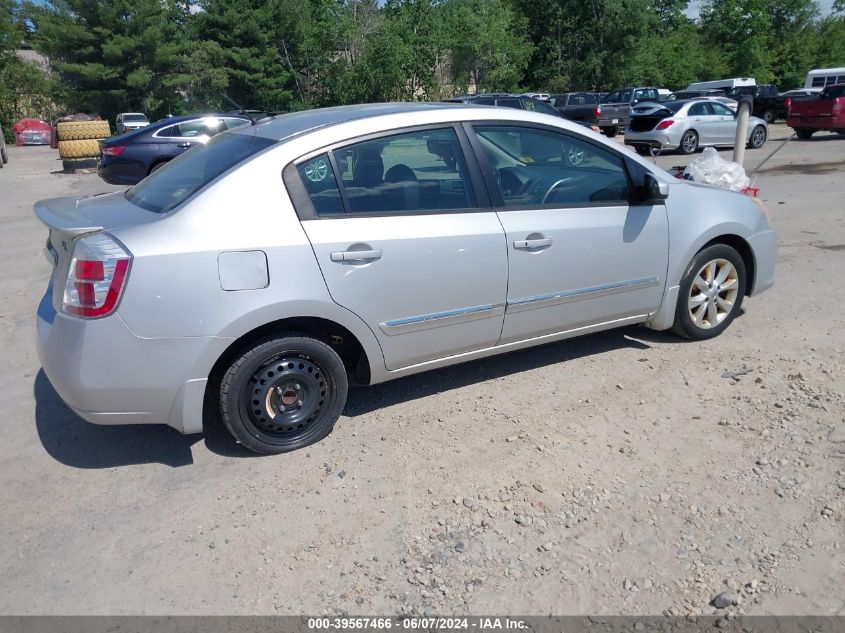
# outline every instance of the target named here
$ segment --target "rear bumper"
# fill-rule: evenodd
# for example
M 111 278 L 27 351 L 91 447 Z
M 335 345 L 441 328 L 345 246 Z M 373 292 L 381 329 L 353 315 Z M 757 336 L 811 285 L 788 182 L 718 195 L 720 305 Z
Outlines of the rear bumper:
M 132 164 L 125 165 L 115 162 L 106 163 L 101 159 L 97 167 L 97 173 L 106 183 L 117 185 L 134 185 L 141 181 L 145 175 L 136 165 Z
M 663 132 L 656 132 L 652 131 L 644 132 L 634 132 L 629 129 L 625 135 L 624 144 L 634 146 L 645 146 L 657 149 L 677 149 L 680 144 L 680 137 L 676 138 Z
M 166 424 L 184 433 L 202 432 L 202 406 L 210 359 L 219 357 L 232 340 L 213 337 L 146 339 L 135 336 L 117 314 L 102 319 L 86 320 L 58 313 L 53 309 L 49 291 L 42 300 L 36 320 L 36 349 L 44 371 L 57 393 L 67 405 L 88 422 L 104 425 L 145 424 Z

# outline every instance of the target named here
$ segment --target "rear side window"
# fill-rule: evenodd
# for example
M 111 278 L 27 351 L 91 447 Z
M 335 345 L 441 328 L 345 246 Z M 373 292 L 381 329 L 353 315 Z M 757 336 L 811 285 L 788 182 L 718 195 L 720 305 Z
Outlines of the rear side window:
M 422 213 L 428 211 L 475 209 L 476 203 L 467 168 L 456 133 L 452 128 L 420 131 L 380 138 L 343 147 L 332 152 L 340 173 L 351 213 Z
M 689 116 L 704 116 L 712 114 L 709 107 L 709 104 L 701 102 L 690 105 L 688 113 Z
M 217 136 L 204 145 L 200 145 L 186 152 L 149 176 L 127 191 L 125 195 L 128 201 L 144 209 L 157 213 L 165 213 L 172 210 L 185 201 L 204 186 L 217 179 L 220 175 L 274 144 L 273 140 L 253 135 L 229 133 Z
M 304 162 L 297 167 L 301 180 L 317 214 L 322 216 L 344 214 L 344 208 L 339 189 L 327 154 L 323 154 Z
M 502 99 L 497 99 L 496 104 L 498 106 L 507 107 L 517 109 L 522 109 L 519 99 L 515 98 L 500 98 Z

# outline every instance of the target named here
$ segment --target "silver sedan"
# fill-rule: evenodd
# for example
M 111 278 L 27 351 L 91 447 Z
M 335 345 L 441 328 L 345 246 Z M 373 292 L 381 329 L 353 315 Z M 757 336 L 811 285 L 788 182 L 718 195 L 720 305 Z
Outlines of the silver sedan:
M 46 251 L 54 270 L 37 312 L 37 349 L 44 371 L 62 399 L 83 418 L 97 424 L 165 423 L 184 433 L 201 432 L 211 405 L 237 442 L 259 453 L 282 453 L 325 438 L 343 411 L 350 384 L 366 385 L 611 328 L 640 324 L 700 341 L 720 335 L 740 312 L 745 298 L 763 292 L 774 283 L 777 238 L 762 207 L 744 195 L 678 179 L 600 135 L 564 119 L 522 110 L 451 104 L 378 104 L 314 110 L 257 120 L 193 148 L 123 193 L 44 200 L 34 210 L 49 230 Z
M 632 120 L 626 131 L 625 144 L 633 146 L 640 154 L 647 155 L 656 150 L 677 150 L 684 154 L 691 154 L 703 146 L 730 147 L 734 145 L 737 121 L 735 112 L 725 105 L 709 98 L 684 101 L 671 101 L 639 104 L 632 109 Z M 757 150 L 764 145 L 768 137 L 768 128 L 766 122 L 756 117 L 749 117 L 746 139 L 747 147 Z

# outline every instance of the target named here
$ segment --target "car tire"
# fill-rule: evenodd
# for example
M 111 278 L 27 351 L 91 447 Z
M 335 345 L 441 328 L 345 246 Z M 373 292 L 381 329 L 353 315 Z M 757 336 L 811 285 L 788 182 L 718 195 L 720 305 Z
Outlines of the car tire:
M 809 129 L 797 129 L 796 132 L 797 137 L 802 140 L 807 140 L 811 138 L 815 130 Z
M 672 331 L 679 336 L 697 341 L 711 339 L 722 333 L 739 313 L 746 290 L 747 276 L 743 259 L 735 249 L 725 244 L 714 244 L 699 251 L 692 259 L 681 280 L 675 317 Z
M 608 127 L 601 128 L 602 132 L 609 138 L 613 138 L 618 135 L 619 131 L 619 126 L 612 126 Z
M 641 156 L 652 156 L 652 147 L 645 145 L 635 145 L 634 148 L 637 154 Z
M 164 166 L 170 161 L 168 160 L 162 160 L 158 162 L 153 164 L 150 168 L 148 172 L 148 176 Z
M 331 432 L 345 405 L 348 389 L 348 378 L 343 362 L 335 351 L 323 341 L 296 333 L 284 333 L 257 341 L 234 360 L 220 380 L 219 405 L 223 422 L 236 441 L 253 451 L 262 454 L 278 454 L 299 449 L 319 441 Z
M 758 125 L 752 130 L 747 147 L 751 149 L 760 149 L 767 142 L 767 132 L 765 126 Z
M 685 155 L 689 155 L 694 153 L 698 150 L 699 139 L 698 134 L 693 130 L 687 130 L 682 137 L 678 148 L 679 152 Z
M 776 118 L 776 114 L 774 110 L 770 109 L 767 109 L 762 112 L 761 117 L 767 124 L 771 124 L 775 122 Z
M 5 164 L 9 162 L 7 151 L 5 147 L 0 151 L 0 163 Z

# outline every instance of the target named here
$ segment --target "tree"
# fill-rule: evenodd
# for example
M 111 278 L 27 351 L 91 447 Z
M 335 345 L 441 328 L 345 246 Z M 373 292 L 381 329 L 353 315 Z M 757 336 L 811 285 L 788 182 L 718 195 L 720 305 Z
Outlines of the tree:
M 533 46 L 528 37 L 528 25 L 526 20 L 502 0 L 449 0 L 443 4 L 445 24 L 453 78 L 457 85 L 474 87 L 479 91 L 515 90 L 521 83 L 532 52 Z
M 154 115 L 164 114 L 170 105 L 180 100 L 178 89 L 190 79 L 184 73 L 183 28 L 189 12 L 187 3 L 179 0 L 112 0 L 97 2 L 82 0 L 50 0 L 45 7 L 29 3 L 24 8 L 33 26 L 33 43 L 36 49 L 48 56 L 62 83 L 61 99 L 69 108 L 95 112 L 110 119 L 118 112 L 137 109 Z

